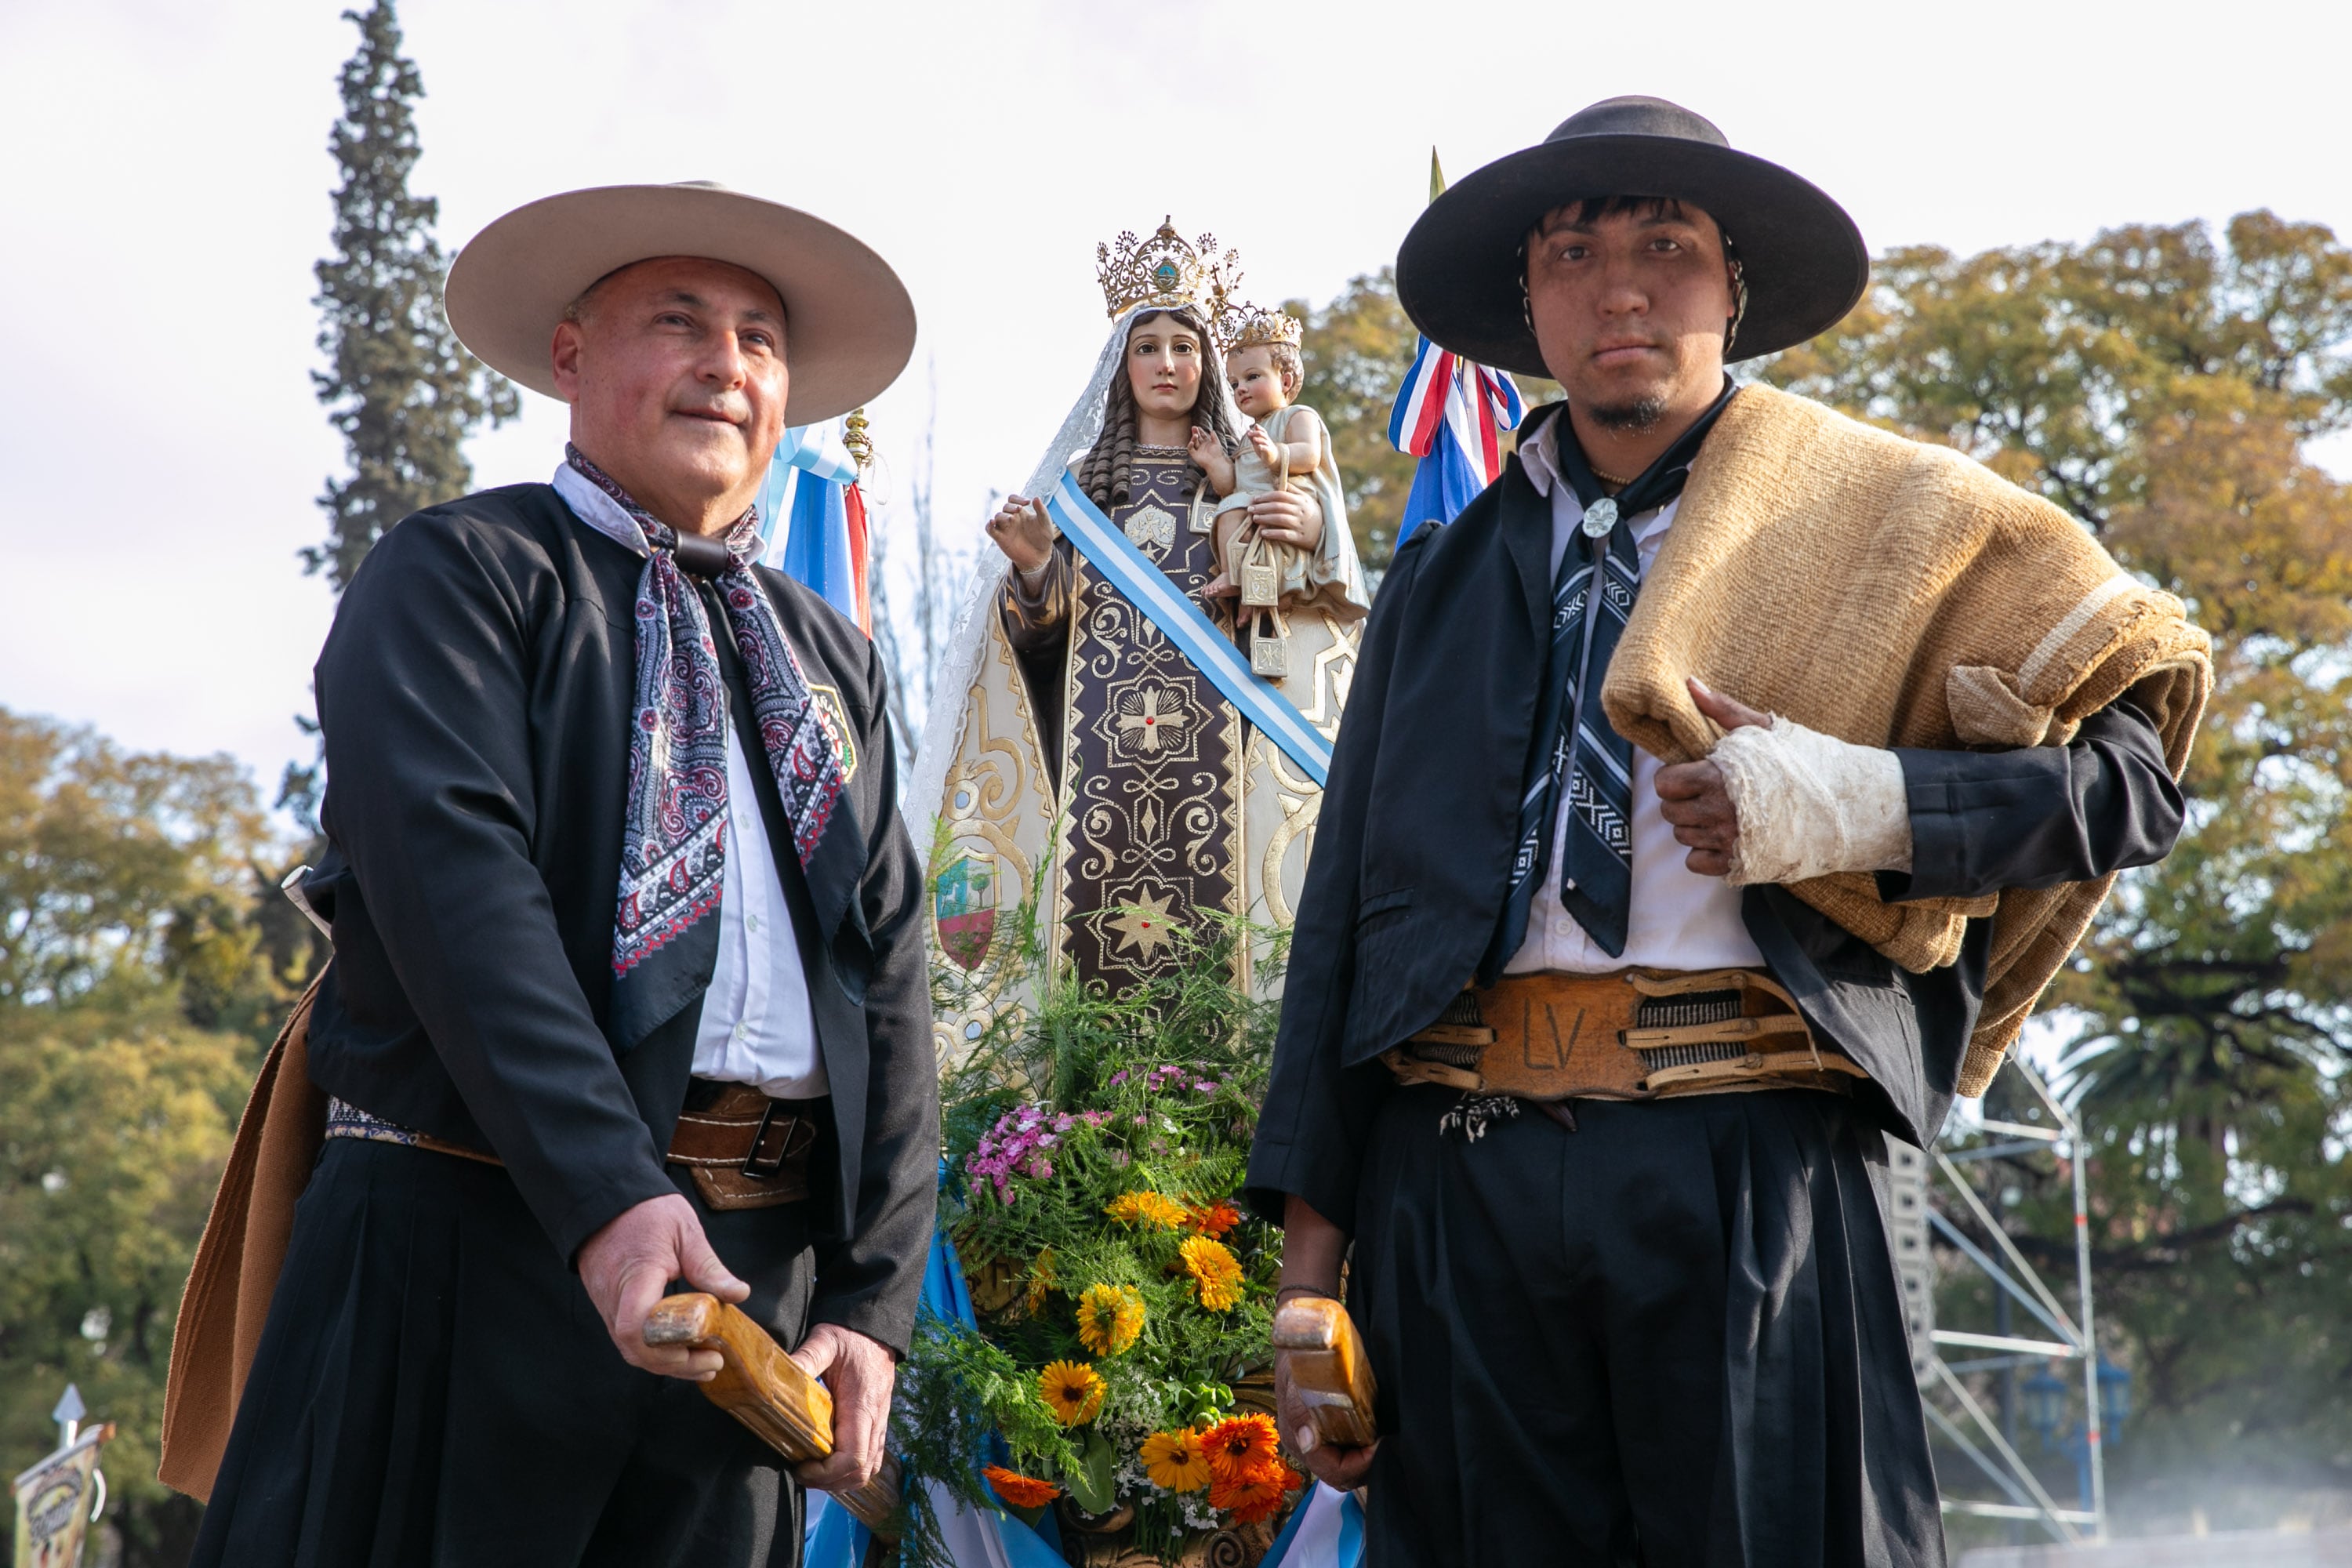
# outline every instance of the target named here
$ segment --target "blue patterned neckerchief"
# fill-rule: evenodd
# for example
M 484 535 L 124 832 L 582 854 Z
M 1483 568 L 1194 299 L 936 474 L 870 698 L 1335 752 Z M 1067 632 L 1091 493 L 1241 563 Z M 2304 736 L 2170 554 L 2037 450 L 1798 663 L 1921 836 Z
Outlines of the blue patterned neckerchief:
M 707 979 L 707 974 L 647 977 L 645 963 L 718 909 L 720 902 L 729 816 L 726 688 L 702 599 L 680 571 L 681 536 L 648 512 L 575 447 L 566 444 L 567 463 L 620 506 L 642 531 L 648 549 L 635 594 L 635 679 L 625 826 L 612 957 L 617 1030 L 628 1044 L 676 1012 L 679 998 Z M 843 788 L 842 743 L 824 708 L 815 700 L 768 597 L 753 579 L 749 563 L 759 544 L 755 506 L 719 540 L 688 539 L 682 549 L 715 584 L 742 663 L 760 743 L 778 788 L 803 868 L 813 858 Z M 629 994 L 641 985 L 652 992 L 639 1003 Z
M 1561 903 L 1604 952 L 1622 957 L 1628 941 L 1631 900 L 1632 744 L 1612 729 L 1601 709 L 1600 689 L 1639 591 L 1641 566 L 1631 521 L 1677 498 L 1706 436 L 1737 389 L 1729 381 L 1715 403 L 1644 471 L 1612 498 L 1590 465 L 1562 412 L 1551 421 L 1556 483 L 1570 484 L 1585 510 L 1582 524 L 1562 554 L 1555 582 L 1547 662 L 1518 819 L 1518 834 L 1503 913 L 1479 973 L 1479 984 L 1491 985 L 1524 942 L 1534 897 L 1555 851 L 1561 855 Z M 1563 835 L 1559 802 L 1564 783 L 1570 803 Z

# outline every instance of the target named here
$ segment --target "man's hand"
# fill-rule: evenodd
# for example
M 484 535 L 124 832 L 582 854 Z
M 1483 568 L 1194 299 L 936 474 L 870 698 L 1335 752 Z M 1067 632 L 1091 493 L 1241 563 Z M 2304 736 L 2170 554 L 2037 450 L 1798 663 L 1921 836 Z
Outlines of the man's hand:
M 1301 1287 L 1330 1295 L 1338 1294 L 1341 1264 L 1349 1238 L 1296 1193 L 1286 1195 L 1284 1223 L 1284 1251 L 1279 1279 L 1281 1288 Z M 1286 1352 L 1276 1352 L 1276 1426 L 1311 1475 L 1340 1490 L 1360 1485 L 1379 1444 L 1358 1447 L 1324 1447 L 1318 1442 L 1294 1394 Z
M 1661 768 L 1655 784 L 1664 817 L 1675 827 L 1675 839 L 1690 849 L 1685 866 L 1696 874 L 1721 877 L 1728 874 L 1738 837 L 1738 821 L 1721 771 L 1713 761 L 1704 760 Z M 1727 731 L 1748 726 L 1770 727 L 1770 716 L 1714 693 L 1694 678 L 1686 683 L 1699 711 Z
M 1362 1484 L 1380 1443 L 1362 1447 L 1347 1447 L 1321 1445 L 1296 1397 L 1290 1375 L 1288 1353 L 1276 1352 L 1275 1370 L 1277 1425 L 1298 1456 L 1300 1463 L 1312 1476 L 1339 1490 L 1348 1490 Z
M 1024 573 L 1034 573 L 1051 559 L 1055 529 L 1043 502 L 1012 494 L 985 525 L 986 531 L 1014 568 Z
M 808 1374 L 824 1379 L 834 1399 L 834 1452 L 826 1459 L 796 1467 L 799 1479 L 806 1485 L 828 1491 L 850 1491 L 870 1480 L 882 1463 L 895 1373 L 895 1358 L 889 1348 L 865 1335 L 832 1323 L 818 1323 L 791 1357 Z
M 700 1383 L 709 1381 L 723 1364 L 718 1352 L 677 1346 L 647 1346 L 644 1341 L 645 1322 L 653 1306 L 667 1292 L 670 1280 L 680 1280 L 729 1302 L 739 1303 L 750 1296 L 749 1287 L 730 1274 L 709 1246 L 690 1202 L 674 1193 L 635 1205 L 595 1232 L 581 1248 L 578 1273 L 623 1359 L 646 1371 Z

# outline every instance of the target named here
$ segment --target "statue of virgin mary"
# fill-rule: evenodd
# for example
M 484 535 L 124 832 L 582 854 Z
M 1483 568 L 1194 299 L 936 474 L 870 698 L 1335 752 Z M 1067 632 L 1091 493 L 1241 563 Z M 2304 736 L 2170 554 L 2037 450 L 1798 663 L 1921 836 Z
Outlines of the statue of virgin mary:
M 1232 454 L 1247 425 L 1232 402 L 1215 334 L 1238 277 L 1237 256 L 1204 235 L 1196 248 L 1165 222 L 1152 237 L 1097 248 L 1110 330 L 1090 380 L 1026 485 L 989 523 L 991 541 L 935 687 L 910 799 L 937 809 L 930 838 L 937 963 L 967 972 L 938 1017 L 942 1061 L 956 1058 L 998 1012 L 1028 1004 L 1031 981 L 1010 917 L 1034 889 L 1039 932 L 1053 970 L 1119 993 L 1173 963 L 1176 931 L 1214 910 L 1275 927 L 1289 924 L 1311 847 L 1321 787 L 1284 732 L 1336 735 L 1368 598 L 1336 490 L 1316 503 L 1277 494 L 1254 503 L 1264 537 L 1307 550 L 1321 595 L 1291 616 L 1286 674 L 1251 679 L 1286 705 L 1252 721 L 1182 643 L 1157 579 L 1118 586 L 1100 536 L 1090 544 L 1056 528 L 1043 498 L 1082 495 L 1153 570 L 1202 612 L 1247 674 L 1246 643 L 1223 602 L 1199 597 L 1217 571 L 1211 529 L 1219 500 L 1194 455 L 1212 441 Z M 1236 984 L 1268 992 L 1246 950 L 1237 957 Z M 1227 663 L 1195 630 L 1193 646 L 1212 663 Z M 1148 570 L 1112 542 L 1134 574 Z

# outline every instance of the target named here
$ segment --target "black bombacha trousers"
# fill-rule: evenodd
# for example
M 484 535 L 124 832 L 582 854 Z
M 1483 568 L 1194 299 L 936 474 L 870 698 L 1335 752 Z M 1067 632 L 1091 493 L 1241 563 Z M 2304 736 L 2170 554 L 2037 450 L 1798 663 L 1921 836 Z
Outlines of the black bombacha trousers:
M 801 1491 L 778 1456 L 688 1383 L 645 1373 L 624 1363 L 582 1285 L 554 1249 L 500 1167 L 390 1143 L 330 1139 L 298 1207 L 288 1256 L 191 1563 L 195 1568 L 790 1568 L 800 1557 Z M 800 1341 L 814 1279 L 803 1205 L 723 1213 L 708 1210 L 681 1178 L 716 1252 L 754 1291 L 744 1308 L 790 1345 Z
M 1454 1091 L 1414 1087 L 1391 1095 L 1377 1121 L 1360 1184 L 1349 1300 L 1378 1378 L 1383 1440 L 1369 1477 L 1368 1568 L 1537 1563 L 1616 1568 L 1940 1568 L 1945 1560 L 1935 1480 L 1880 1199 L 1885 1143 L 1843 1098 L 1807 1089 L 1725 1094 L 1638 1104 L 1577 1102 L 1573 1133 L 1529 1107 L 1473 1141 L 1438 1129 Z

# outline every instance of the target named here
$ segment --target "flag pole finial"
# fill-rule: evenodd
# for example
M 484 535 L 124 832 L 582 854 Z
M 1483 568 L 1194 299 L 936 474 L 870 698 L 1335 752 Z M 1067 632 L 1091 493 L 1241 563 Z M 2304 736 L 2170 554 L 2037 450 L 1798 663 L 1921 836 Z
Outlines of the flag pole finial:
M 1433 145 L 1430 164 L 1430 182 L 1429 199 L 1433 204 L 1446 189 L 1446 183 L 1442 172 L 1437 149 Z

